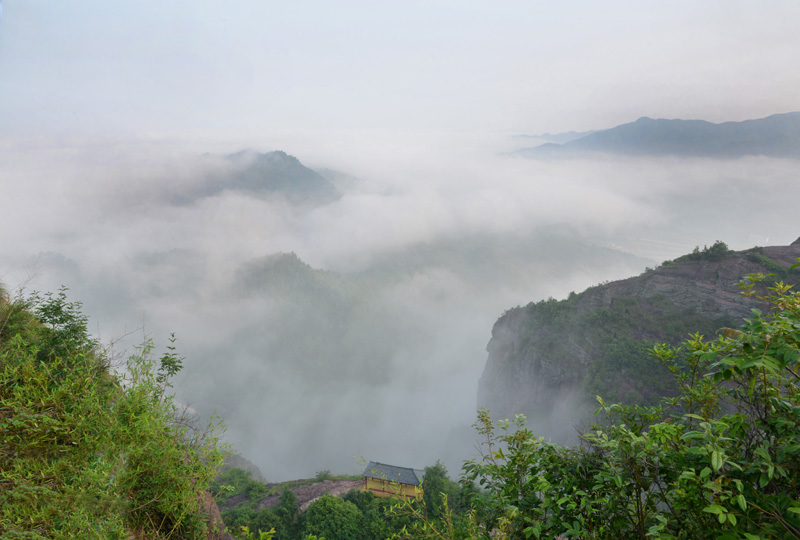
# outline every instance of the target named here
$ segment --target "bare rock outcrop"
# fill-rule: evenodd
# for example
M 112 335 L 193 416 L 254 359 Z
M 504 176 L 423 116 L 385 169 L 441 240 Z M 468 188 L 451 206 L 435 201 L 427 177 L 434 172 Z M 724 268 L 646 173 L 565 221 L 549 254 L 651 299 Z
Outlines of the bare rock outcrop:
M 341 496 L 354 489 L 359 489 L 363 482 L 362 480 L 326 480 L 324 481 L 301 485 L 289 488 L 295 495 L 297 504 L 301 513 L 305 512 L 308 506 L 324 494 L 328 494 L 334 496 Z M 259 502 L 258 509 L 276 507 L 280 501 L 280 494 L 266 497 Z M 269 488 L 279 487 L 281 484 L 268 484 Z
M 203 490 L 200 501 L 201 509 L 207 517 L 208 536 L 208 540 L 234 540 L 233 536 L 225 531 L 225 525 L 222 519 L 220 511 L 210 492 Z

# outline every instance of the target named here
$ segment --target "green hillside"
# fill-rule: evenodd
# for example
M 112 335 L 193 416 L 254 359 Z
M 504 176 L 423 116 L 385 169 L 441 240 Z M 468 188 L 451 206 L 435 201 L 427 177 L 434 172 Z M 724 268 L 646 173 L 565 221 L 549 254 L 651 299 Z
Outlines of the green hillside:
M 152 356 L 153 343 L 145 343 L 128 359 L 122 375 L 111 369 L 118 361 L 89 336 L 80 304 L 68 301 L 64 290 L 57 294 L 36 295 L 26 300 L 0 300 L 0 538 L 9 539 L 209 538 L 218 536 L 219 530 L 211 518 L 217 509 L 206 490 L 223 455 L 212 427 L 198 429 L 171 399 L 169 378 L 181 368 L 182 360 L 171 346 L 159 360 Z
M 636 277 L 595 286 L 562 300 L 548 299 L 508 310 L 495 324 L 486 367 L 479 386 L 479 403 L 500 417 L 511 417 L 520 412 L 535 420 L 534 427 L 544 435 L 563 442 L 574 441 L 575 426 L 589 421 L 598 394 L 609 401 L 648 406 L 679 390 L 666 368 L 648 352 L 658 343 L 678 344 L 692 333 L 712 336 L 722 327 L 738 328 L 759 302 L 739 295 L 739 283 L 749 273 L 771 274 L 789 283 L 800 283 L 800 272 L 788 268 L 800 253 L 800 244 L 782 247 L 756 248 L 740 252 L 729 251 L 723 242 L 718 243 L 665 263 Z

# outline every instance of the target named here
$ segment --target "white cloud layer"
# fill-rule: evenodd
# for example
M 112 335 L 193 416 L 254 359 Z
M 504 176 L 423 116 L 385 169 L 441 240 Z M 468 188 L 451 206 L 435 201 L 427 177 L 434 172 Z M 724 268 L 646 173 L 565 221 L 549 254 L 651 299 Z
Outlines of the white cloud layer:
M 491 142 L 482 153 L 476 137 L 378 136 L 361 141 L 357 137 L 315 153 L 310 141 L 304 161 L 353 173 L 340 200 L 317 208 L 292 207 L 283 202 L 230 191 L 186 202 L 196 186 L 231 165 L 219 157 L 227 146 L 172 142 L 7 140 L 0 145 L 0 183 L 7 206 L 0 216 L 4 250 L 0 258 L 0 278 L 12 287 L 52 290 L 65 283 L 85 305 L 99 336 L 113 340 L 134 331 L 118 348 L 134 345 L 144 331 L 162 343 L 175 330 L 188 363 L 177 387 L 180 398 L 204 413 L 214 408 L 226 418 L 229 439 L 273 480 L 312 475 L 317 469 L 355 470 L 356 455 L 423 466 L 445 457 L 454 471 L 471 446 L 461 438 L 474 413 L 478 378 L 486 358 L 485 347 L 494 320 L 507 308 L 637 273 L 648 261 L 590 246 L 615 246 L 659 262 L 721 238 L 734 248 L 791 242 L 796 236 L 794 201 L 800 198 L 797 161 L 752 157 L 729 161 L 608 158 L 544 162 L 499 155 Z M 330 296 L 281 295 L 249 288 L 243 296 L 242 265 L 273 253 L 292 251 L 315 268 L 345 272 L 380 271 Z M 568 226 L 581 237 L 553 226 Z
M 6 3 L 0 19 L 0 231 L 0 280 L 10 285 L 49 290 L 68 284 L 106 340 L 142 328 L 162 343 L 174 329 L 188 363 L 178 393 L 202 411 L 217 407 L 227 418 L 230 439 L 273 480 L 351 467 L 353 455 L 420 467 L 445 457 L 455 471 L 460 426 L 470 423 L 492 323 L 508 307 L 627 275 L 720 238 L 734 248 L 795 240 L 799 162 L 752 157 L 728 161 L 594 158 L 574 161 L 535 161 L 505 156 L 520 143 L 509 135 L 606 128 L 644 116 L 729 121 L 797 110 L 800 3 L 787 1 L 567 2 L 434 2 L 206 1 L 31 1 Z M 309 166 L 339 171 L 343 198 L 327 206 L 303 208 L 231 191 L 193 200 L 197 187 L 232 166 L 220 156 L 246 148 L 287 151 Z M 276 252 L 293 252 L 316 269 L 349 272 L 327 300 L 236 289 L 247 265 Z

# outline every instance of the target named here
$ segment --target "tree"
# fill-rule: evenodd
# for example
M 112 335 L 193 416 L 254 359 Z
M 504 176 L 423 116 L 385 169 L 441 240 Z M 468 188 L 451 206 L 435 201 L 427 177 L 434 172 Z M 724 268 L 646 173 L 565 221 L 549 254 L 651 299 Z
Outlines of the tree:
M 352 503 L 360 510 L 361 515 L 359 523 L 360 540 L 385 540 L 408 524 L 408 520 L 387 515 L 387 510 L 393 505 L 393 499 L 377 497 L 371 492 L 352 489 L 341 498 Z
M 717 261 L 722 259 L 731 252 L 726 243 L 721 241 L 717 240 L 713 245 L 703 250 L 705 255 L 708 260 Z
M 800 538 L 800 301 L 800 295 L 779 282 L 760 294 L 766 275 L 750 276 L 743 286 L 744 294 L 755 296 L 767 304 L 766 311 L 755 310 L 741 330 L 725 330 L 710 341 L 696 334 L 679 348 L 660 346 L 652 351 L 675 374 L 682 394 L 655 407 L 608 405 L 598 397 L 603 421 L 582 435 L 580 448 L 562 448 L 535 437 L 519 418 L 514 422 L 493 422 L 487 411 L 480 411 L 477 428 L 484 437 L 484 457 L 464 464 L 465 477 L 482 485 L 491 496 L 475 502 L 479 536 L 499 535 L 514 538 L 580 538 L 741 539 L 746 540 Z
M 425 468 L 422 499 L 399 497 L 392 500 L 391 506 L 386 509 L 386 515 L 395 531 L 391 539 L 403 538 L 445 540 L 452 538 L 474 538 L 474 524 L 471 518 L 471 504 L 474 497 L 478 496 L 478 492 L 473 483 L 469 482 L 460 485 L 449 478 L 445 467 L 438 459 L 436 464 Z
M 319 537 L 323 537 L 327 540 L 357 540 L 359 536 L 359 527 L 360 511 L 353 503 L 330 495 L 324 494 L 309 506 L 304 516 L 304 530 L 306 535 L 313 535 Z
M 430 518 L 439 520 L 444 517 L 448 509 L 458 516 L 466 515 L 471 508 L 470 501 L 477 493 L 472 483 L 460 484 L 450 479 L 447 469 L 441 461 L 437 460 L 433 466 L 426 467 L 423 483 L 423 498 L 425 509 Z
M 457 491 L 457 486 L 453 490 L 452 481 L 448 478 L 446 467 L 438 459 L 434 466 L 425 467 L 425 474 L 423 482 L 423 497 L 427 511 L 432 517 L 436 518 L 440 517 L 443 508 L 442 495 L 452 499 Z
M 278 521 L 276 528 L 278 532 L 276 536 L 277 540 L 291 540 L 300 537 L 300 514 L 295 493 L 289 489 L 285 489 L 281 495 L 280 500 L 274 511 Z M 263 530 L 269 530 L 265 526 Z

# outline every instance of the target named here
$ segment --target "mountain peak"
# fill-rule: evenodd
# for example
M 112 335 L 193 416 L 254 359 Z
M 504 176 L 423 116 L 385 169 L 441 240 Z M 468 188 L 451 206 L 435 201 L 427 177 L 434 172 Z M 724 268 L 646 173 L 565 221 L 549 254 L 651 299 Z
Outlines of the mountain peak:
M 231 174 L 216 186 L 216 191 L 227 189 L 249 192 L 258 195 L 280 195 L 293 204 L 323 204 L 338 199 L 341 195 L 332 184 L 317 172 L 303 165 L 298 158 L 280 150 L 261 153 L 248 148 L 225 157 L 236 166 Z

